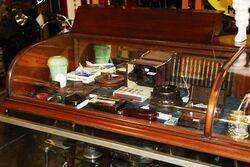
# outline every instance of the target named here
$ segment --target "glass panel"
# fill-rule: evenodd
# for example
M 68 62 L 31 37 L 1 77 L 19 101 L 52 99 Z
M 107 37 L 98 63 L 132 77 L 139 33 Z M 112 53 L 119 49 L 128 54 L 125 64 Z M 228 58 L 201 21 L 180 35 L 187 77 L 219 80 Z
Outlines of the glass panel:
M 45 101 L 55 105 L 65 105 L 74 107 L 76 109 L 84 109 L 93 108 L 97 111 L 128 116 L 123 119 L 131 117 L 140 119 L 146 125 L 155 124 L 162 127 L 173 126 L 191 129 L 201 134 L 204 129 L 205 117 L 208 100 L 212 84 L 216 75 L 226 59 L 219 55 L 213 55 L 213 49 L 208 49 L 199 51 L 199 49 L 179 52 L 173 48 L 157 47 L 150 45 L 101 43 L 95 40 L 69 39 L 62 45 L 57 45 L 58 41 L 65 41 L 65 39 L 55 38 L 51 43 L 49 48 L 47 44 L 41 44 L 33 48 L 20 59 L 14 69 L 15 73 L 12 79 L 13 94 L 16 96 L 25 96 L 40 101 Z M 231 92 L 232 78 L 231 74 L 227 80 L 229 82 L 223 85 L 223 92 Z M 25 66 L 27 73 L 22 73 Z M 219 105 L 223 100 L 219 99 Z
M 222 103 L 217 104 L 217 109 L 220 113 L 218 118 L 215 118 L 213 129 L 215 133 L 224 135 L 228 136 L 232 139 L 236 140 L 239 142 L 244 142 L 244 140 L 249 140 L 249 132 L 250 116 L 249 118 L 250 110 L 249 104 L 250 100 L 250 93 L 249 95 L 250 87 L 250 71 L 249 62 L 246 52 L 243 52 L 228 71 L 223 84 L 219 99 L 223 96 L 224 97 L 220 99 Z

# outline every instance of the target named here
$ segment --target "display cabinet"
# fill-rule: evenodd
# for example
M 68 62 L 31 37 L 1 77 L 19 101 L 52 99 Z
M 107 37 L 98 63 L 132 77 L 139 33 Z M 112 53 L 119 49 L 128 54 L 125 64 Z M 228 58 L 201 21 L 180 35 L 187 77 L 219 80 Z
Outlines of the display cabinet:
M 100 143 L 95 137 L 90 138 L 79 132 L 67 131 L 28 121 L 24 118 L 20 119 L 15 118 L 15 113 L 24 113 L 31 117 L 39 117 L 71 123 L 78 126 L 90 127 L 122 136 L 123 140 L 132 137 L 137 138 L 137 140 L 154 142 L 232 159 L 249 163 L 250 150 L 249 143 L 249 109 L 248 105 L 249 97 L 249 60 L 247 56 L 248 48 L 223 46 L 216 43 L 221 27 L 221 13 L 215 12 L 179 11 L 127 8 L 110 8 L 85 6 L 78 9 L 73 28 L 70 33 L 58 36 L 38 43 L 23 50 L 17 55 L 8 72 L 7 83 L 7 95 L 1 103 L 2 107 L 11 112 L 3 112 L 0 117 L 1 121 L 10 123 L 99 145 L 116 149 L 153 158 L 164 161 L 169 161 L 162 153 L 131 148 L 126 145 L 118 145 L 111 137 Z M 54 77 L 54 72 L 49 59 L 54 57 L 66 59 L 68 81 L 64 82 L 65 76 Z M 53 61 L 58 68 L 64 62 L 60 60 Z M 181 159 L 174 159 L 176 164 L 185 166 Z M 108 61 L 104 56 L 108 53 Z

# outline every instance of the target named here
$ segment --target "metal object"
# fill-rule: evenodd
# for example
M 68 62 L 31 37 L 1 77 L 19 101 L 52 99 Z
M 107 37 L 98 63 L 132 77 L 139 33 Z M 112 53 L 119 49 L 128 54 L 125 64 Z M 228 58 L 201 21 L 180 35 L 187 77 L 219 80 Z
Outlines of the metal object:
M 245 112 L 245 111 L 247 108 L 250 101 L 250 93 L 247 93 L 243 99 L 238 109 L 239 110 L 233 111 L 230 115 L 228 123 L 228 132 L 229 136 L 230 136 L 235 139 L 243 139 L 248 138 L 249 135 L 248 130 L 248 125 L 249 125 L 246 113 Z
M 27 23 L 29 18 L 28 17 L 28 16 L 21 12 L 18 12 L 15 16 L 15 20 L 18 25 L 23 26 Z
M 63 150 L 69 150 L 70 148 L 70 146 L 66 146 L 64 145 L 62 140 L 54 138 L 49 138 L 51 139 L 46 139 L 44 142 L 46 145 L 44 149 L 45 157 L 45 167 L 49 167 L 49 152 L 54 149 L 51 149 L 54 147 L 59 148 Z M 67 167 L 68 165 L 68 163 L 66 159 L 65 160 L 65 161 L 62 166 L 63 167 Z
M 45 153 L 45 167 L 48 167 L 49 160 L 48 155 L 48 151 L 49 153 L 50 146 L 46 146 L 48 147 L 45 147 L 44 151 Z
M 133 154 L 145 157 L 147 157 L 164 162 L 170 163 L 181 166 L 188 167 L 192 166 L 193 167 L 209 167 L 213 166 L 215 167 L 217 165 L 213 165 L 202 162 L 197 162 L 197 161 L 181 157 L 171 155 L 157 151 L 149 150 L 144 149 L 139 147 L 126 144 L 118 142 L 100 138 L 84 134 L 55 127 L 37 123 L 25 120 L 12 117 L 4 115 L 0 115 L 0 121 L 3 122 L 23 127 L 35 130 L 52 134 L 84 142 L 104 147 Z
M 46 22 L 40 27 L 42 31 L 43 31 L 45 27 L 52 23 L 60 23 L 62 27 L 62 29 L 59 33 L 58 31 L 58 34 L 63 34 L 69 32 L 73 25 L 72 24 L 71 20 L 66 17 L 65 16 L 60 14 L 56 14 L 55 18 L 56 19 L 52 20 Z
M 36 6 L 37 6 L 46 1 L 47 0 L 36 0 Z
M 15 16 L 15 20 L 16 22 L 19 26 L 23 26 L 28 22 L 29 18 L 26 14 L 23 14 L 25 13 L 21 10 L 17 12 Z M 40 5 L 42 3 L 46 1 L 44 0 L 36 0 L 36 4 L 31 8 L 33 9 Z M 15 8 L 14 10 L 16 10 Z
M 101 157 L 102 156 L 102 152 L 96 147 L 92 145 L 86 144 L 84 147 L 84 151 L 83 156 L 88 159 L 90 160 L 94 160 Z

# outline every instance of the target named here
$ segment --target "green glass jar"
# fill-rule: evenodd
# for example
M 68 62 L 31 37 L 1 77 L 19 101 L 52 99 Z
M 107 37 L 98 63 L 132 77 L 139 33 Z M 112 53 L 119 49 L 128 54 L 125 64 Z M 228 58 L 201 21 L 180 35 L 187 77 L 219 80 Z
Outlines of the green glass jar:
M 95 57 L 95 63 L 98 64 L 105 64 L 109 63 L 110 56 L 111 50 L 111 45 L 99 44 L 101 45 L 97 44 L 93 46 Z
M 49 66 L 52 81 L 55 81 L 60 82 L 60 86 L 62 87 L 66 86 L 66 82 L 67 78 L 66 79 L 67 74 L 68 62 L 67 58 L 63 57 L 64 56 L 56 55 L 58 56 L 53 56 L 48 59 L 48 68 Z

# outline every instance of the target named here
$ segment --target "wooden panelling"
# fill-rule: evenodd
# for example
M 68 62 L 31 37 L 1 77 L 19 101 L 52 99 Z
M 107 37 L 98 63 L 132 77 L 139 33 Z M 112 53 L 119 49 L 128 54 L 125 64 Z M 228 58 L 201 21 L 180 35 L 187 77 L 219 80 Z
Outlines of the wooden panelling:
M 87 7 L 79 7 L 77 12 L 72 31 L 77 33 L 86 34 L 104 35 L 121 37 L 145 39 L 156 40 L 168 41 L 191 42 L 210 43 L 216 35 L 220 32 L 221 24 L 221 13 L 217 12 L 186 11 L 166 10 L 158 9 L 130 8 L 126 9 L 120 8 Z

